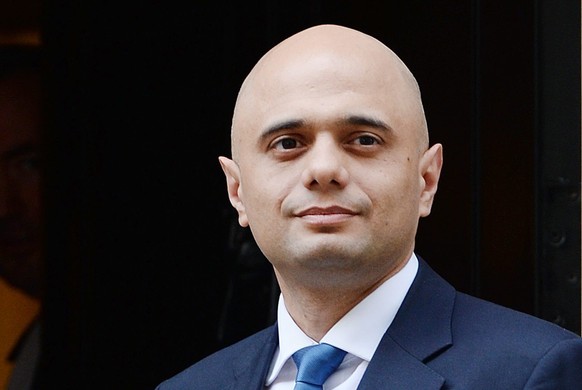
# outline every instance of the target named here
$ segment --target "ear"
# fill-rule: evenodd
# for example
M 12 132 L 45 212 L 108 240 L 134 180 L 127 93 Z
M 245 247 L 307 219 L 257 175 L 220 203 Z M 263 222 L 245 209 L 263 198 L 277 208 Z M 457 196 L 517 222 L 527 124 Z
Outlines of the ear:
M 425 217 L 429 215 L 437 189 L 443 162 L 442 144 L 436 144 L 423 153 L 420 162 L 420 173 L 422 178 L 421 183 L 421 190 L 419 206 L 419 217 Z
M 248 220 L 242 198 L 242 192 L 240 176 L 240 168 L 233 160 L 226 157 L 220 156 L 219 158 L 219 162 L 226 177 L 228 195 L 231 205 L 234 207 L 238 214 L 238 222 L 243 227 L 248 227 Z

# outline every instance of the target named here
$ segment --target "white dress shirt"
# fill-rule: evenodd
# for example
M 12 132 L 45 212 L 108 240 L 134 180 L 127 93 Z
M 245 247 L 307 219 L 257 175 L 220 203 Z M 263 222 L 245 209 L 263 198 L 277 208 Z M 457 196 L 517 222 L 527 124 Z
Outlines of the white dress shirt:
M 357 388 L 372 357 L 381 339 L 393 320 L 416 275 L 418 268 L 418 258 L 413 254 L 405 266 L 396 274 L 386 281 L 354 307 L 331 328 L 320 341 L 333 345 L 347 352 L 346 356 L 340 366 L 328 379 L 323 386 L 325 390 L 353 390 Z M 279 345 L 275 353 L 264 387 L 269 390 L 293 390 L 297 368 L 292 358 L 293 353 L 306 346 L 317 344 L 317 342 L 307 336 L 296 324 L 287 311 L 282 295 L 280 294 L 277 314 L 279 337 Z

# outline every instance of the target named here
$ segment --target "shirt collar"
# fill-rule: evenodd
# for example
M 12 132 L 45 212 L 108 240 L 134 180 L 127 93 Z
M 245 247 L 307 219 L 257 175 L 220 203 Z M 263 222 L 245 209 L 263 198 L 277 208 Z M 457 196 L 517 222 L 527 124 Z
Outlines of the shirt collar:
M 406 264 L 397 274 L 387 280 L 353 308 L 332 327 L 321 340 L 344 350 L 351 354 L 369 362 L 373 355 L 381 339 L 392 322 L 417 273 L 418 267 L 418 260 L 414 253 Z M 307 336 L 295 323 L 286 309 L 282 295 L 280 295 L 278 304 L 277 321 L 279 340 L 279 345 L 273 360 L 266 383 L 268 384 L 275 380 L 286 361 L 298 350 L 306 346 L 317 344 L 314 340 Z

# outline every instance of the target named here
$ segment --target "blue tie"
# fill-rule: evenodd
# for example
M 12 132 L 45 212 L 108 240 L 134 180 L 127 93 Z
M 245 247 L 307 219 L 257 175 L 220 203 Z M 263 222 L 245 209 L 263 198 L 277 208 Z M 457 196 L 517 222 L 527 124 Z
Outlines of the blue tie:
M 347 352 L 328 344 L 322 343 L 315 345 L 306 347 L 301 349 L 294 353 L 292 357 L 298 367 L 298 371 L 294 390 L 323 390 L 323 384 L 327 379 L 337 368 L 343 360 Z

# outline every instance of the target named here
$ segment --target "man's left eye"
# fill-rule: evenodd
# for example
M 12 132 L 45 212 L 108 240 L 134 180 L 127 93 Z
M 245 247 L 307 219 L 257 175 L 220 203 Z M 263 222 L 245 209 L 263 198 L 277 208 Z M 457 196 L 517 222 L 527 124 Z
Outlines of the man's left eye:
M 287 150 L 296 148 L 298 145 L 298 141 L 292 138 L 285 138 L 280 140 L 275 143 L 275 148 L 278 149 L 282 149 Z
M 356 137 L 355 143 L 362 145 L 373 145 L 378 143 L 377 139 L 375 137 L 369 136 L 364 135 L 357 138 Z

